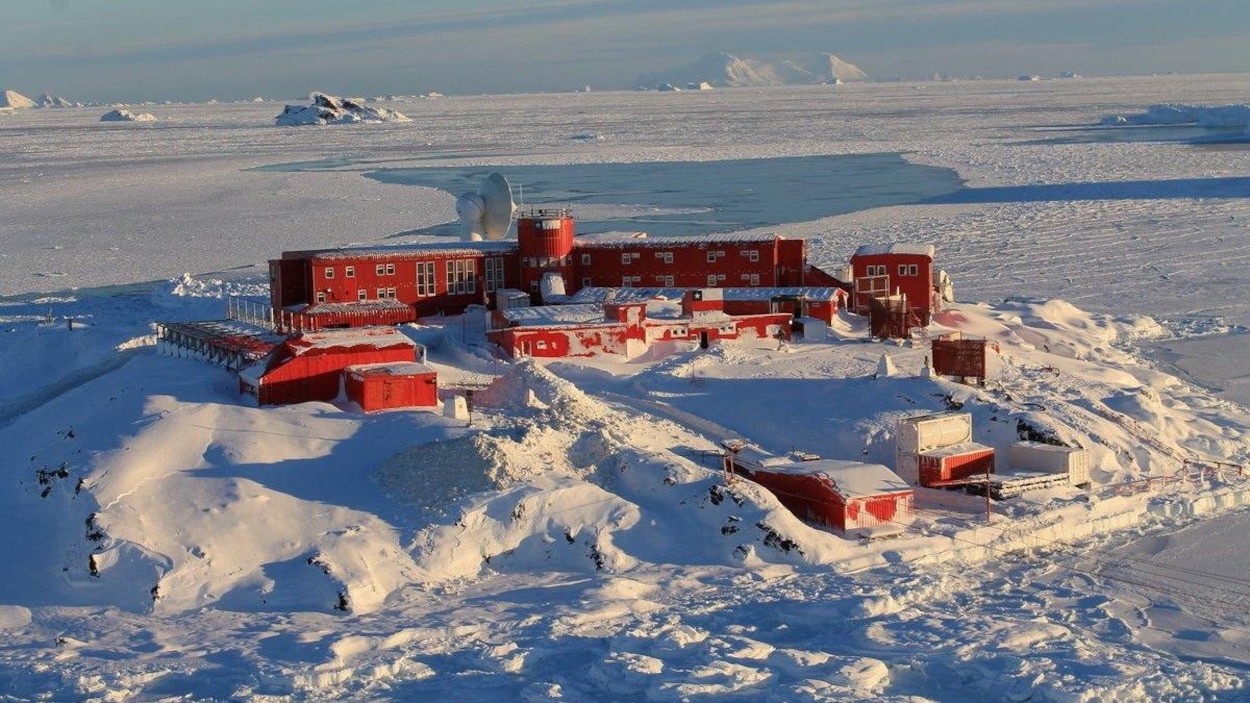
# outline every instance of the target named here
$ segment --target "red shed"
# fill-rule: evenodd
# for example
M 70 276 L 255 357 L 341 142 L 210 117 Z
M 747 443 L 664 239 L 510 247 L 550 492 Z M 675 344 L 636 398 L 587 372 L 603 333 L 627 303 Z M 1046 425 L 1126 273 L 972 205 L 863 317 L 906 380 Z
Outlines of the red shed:
M 287 339 L 264 358 L 239 372 L 240 390 L 256 397 L 259 404 L 286 404 L 313 401 L 330 401 L 339 395 L 343 368 L 355 365 L 394 362 L 414 362 L 416 358 L 416 345 L 399 331 L 389 327 L 362 328 L 305 333 Z
M 437 372 L 428 365 L 411 362 L 388 363 L 349 366 L 343 371 L 345 387 L 348 399 L 355 402 L 366 412 L 389 409 L 419 407 L 434 407 L 438 405 L 437 386 Z
M 883 465 L 815 458 L 801 453 L 794 458 L 769 456 L 753 446 L 725 443 L 738 449 L 728 457 L 733 471 L 750 479 L 773 493 L 783 505 L 804 521 L 842 531 L 895 524 L 913 515 L 914 491 L 903 479 Z
M 975 443 L 964 443 L 937 448 L 919 453 L 918 458 L 920 485 L 928 487 L 940 487 L 945 483 L 985 475 L 994 471 L 995 453 L 993 448 Z

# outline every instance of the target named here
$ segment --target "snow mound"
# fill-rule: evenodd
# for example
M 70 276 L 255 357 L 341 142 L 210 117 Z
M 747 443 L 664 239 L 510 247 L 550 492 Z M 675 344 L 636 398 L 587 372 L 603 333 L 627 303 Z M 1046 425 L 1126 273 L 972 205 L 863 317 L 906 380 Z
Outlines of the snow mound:
M 158 119 L 150 113 L 133 113 L 124 109 L 115 109 L 101 116 L 100 122 L 153 122 Z
M 394 110 L 367 106 L 360 99 L 344 98 L 313 92 L 310 96 L 312 104 L 308 106 L 287 105 L 282 113 L 275 118 L 277 126 L 323 125 L 334 124 L 398 122 L 410 122 L 410 118 Z
M 0 96 L 0 109 L 8 108 L 9 109 L 23 109 L 32 108 L 36 106 L 35 102 L 23 95 L 12 90 L 5 90 Z

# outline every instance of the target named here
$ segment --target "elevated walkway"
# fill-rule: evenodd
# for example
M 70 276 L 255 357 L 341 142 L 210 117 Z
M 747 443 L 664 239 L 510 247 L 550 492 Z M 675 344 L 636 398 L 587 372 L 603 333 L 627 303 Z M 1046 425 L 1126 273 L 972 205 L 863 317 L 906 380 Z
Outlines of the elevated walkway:
M 157 323 L 158 351 L 163 354 L 180 357 L 197 358 L 236 371 L 262 358 L 285 340 L 285 336 L 268 329 L 242 320 L 222 320 L 187 322 L 167 322 Z

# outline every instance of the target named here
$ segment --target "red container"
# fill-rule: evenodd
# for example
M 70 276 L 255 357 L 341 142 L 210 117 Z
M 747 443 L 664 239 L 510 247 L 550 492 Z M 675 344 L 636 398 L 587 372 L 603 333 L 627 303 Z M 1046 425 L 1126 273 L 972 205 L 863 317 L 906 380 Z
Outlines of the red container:
M 940 486 L 943 482 L 956 481 L 974 476 L 981 476 L 994 471 L 994 449 L 983 445 L 971 443 L 946 446 L 918 454 L 920 485 L 928 487 Z

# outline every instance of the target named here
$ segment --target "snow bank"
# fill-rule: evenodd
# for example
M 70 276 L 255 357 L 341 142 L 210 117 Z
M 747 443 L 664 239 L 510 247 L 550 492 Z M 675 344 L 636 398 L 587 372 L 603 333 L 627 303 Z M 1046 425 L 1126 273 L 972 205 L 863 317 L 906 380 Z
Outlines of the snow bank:
M 1191 124 L 1204 127 L 1230 127 L 1245 128 L 1250 126 L 1250 104 L 1239 104 L 1220 106 L 1207 106 L 1176 104 L 1161 104 L 1148 107 L 1144 113 L 1125 115 L 1120 114 L 1107 116 L 1100 121 L 1101 125 L 1111 126 L 1124 125 L 1178 125 Z
M 101 116 L 100 122 L 153 122 L 158 121 L 156 117 L 149 113 L 133 113 L 124 109 L 115 109 Z

